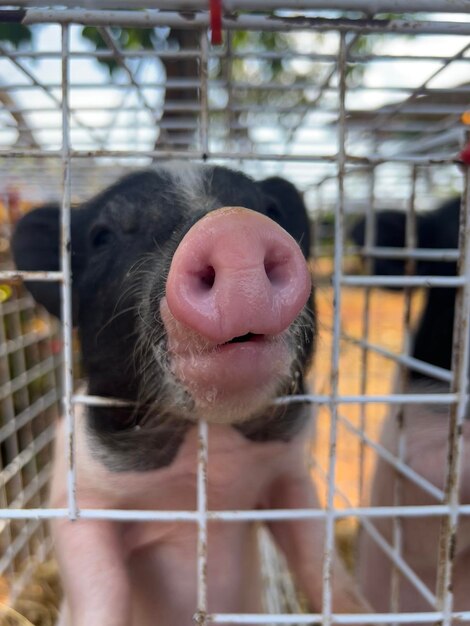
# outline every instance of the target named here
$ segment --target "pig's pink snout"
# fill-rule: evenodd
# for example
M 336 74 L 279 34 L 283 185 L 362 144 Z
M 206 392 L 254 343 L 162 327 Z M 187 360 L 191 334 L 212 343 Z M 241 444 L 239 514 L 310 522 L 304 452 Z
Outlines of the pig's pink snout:
M 251 333 L 258 335 L 276 335 L 287 329 L 305 305 L 311 291 L 311 280 L 305 260 L 297 243 L 286 231 L 266 216 L 244 208 L 230 207 L 211 212 L 192 227 L 180 243 L 174 255 L 167 280 L 166 293 L 167 302 L 171 313 L 176 320 L 213 342 L 220 344 Z

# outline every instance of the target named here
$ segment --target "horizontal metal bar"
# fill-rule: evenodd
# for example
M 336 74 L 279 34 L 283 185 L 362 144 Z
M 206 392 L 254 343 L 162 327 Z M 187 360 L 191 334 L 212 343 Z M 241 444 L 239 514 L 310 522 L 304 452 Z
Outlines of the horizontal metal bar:
M 169 60 L 178 60 L 198 57 L 200 53 L 198 49 L 194 48 L 186 48 L 181 50 L 163 49 L 165 50 L 145 49 L 133 49 L 125 50 L 125 58 L 147 59 L 145 58 Z M 61 51 L 49 50 L 34 51 L 30 49 L 22 49 L 9 51 L 9 59 L 30 58 L 41 60 L 48 59 L 62 59 Z M 68 54 L 69 59 L 77 60 L 86 59 L 110 59 L 114 58 L 114 54 L 110 50 L 104 49 L 93 50 L 88 50 L 72 51 Z M 210 56 L 216 58 L 220 58 L 225 55 L 221 50 L 211 49 Z M 34 4 L 36 7 L 40 6 L 39 2 Z M 50 1 L 46 5 L 50 7 Z M 0 7 L 2 4 L 2 0 L 0 0 Z M 438 59 L 440 57 L 432 57 Z
M 208 79 L 208 89 L 223 88 L 230 88 L 235 91 L 265 92 L 276 91 L 286 92 L 286 85 L 281 82 L 275 82 L 254 84 L 249 82 L 235 81 L 231 82 L 220 79 Z M 141 90 L 169 89 L 176 90 L 197 89 L 201 86 L 198 80 L 179 78 L 166 81 L 139 81 L 138 85 Z M 348 93 L 356 93 L 369 92 L 409 94 L 415 91 L 415 87 L 390 85 L 370 86 L 357 85 L 348 88 Z M 110 80 L 104 80 L 100 82 L 75 82 L 70 86 L 71 90 L 92 89 L 97 91 L 111 89 L 118 91 L 129 89 L 129 84 L 120 83 Z M 450 88 L 425 88 L 419 91 L 427 95 L 465 95 L 470 94 L 470 87 L 464 87 Z M 3 84 L 3 90 L 14 91 L 28 91 L 38 89 L 37 84 L 23 83 Z M 289 92 L 301 91 L 320 87 L 308 81 L 299 81 L 289 85 Z M 322 93 L 338 93 L 338 87 L 334 85 L 322 86 Z M 6 110 L 19 111 L 35 111 L 34 106 L 24 110 L 21 106 L 9 107 L 4 105 Z M 61 82 L 48 82 L 46 86 L 50 89 L 61 89 Z M 328 57 L 328 62 L 334 63 L 337 57 L 333 55 L 323 55 Z M 131 58 L 128 51 L 122 51 L 126 59 Z M 432 57 L 427 57 L 427 61 L 439 63 Z M 416 57 L 409 57 L 410 62 L 416 63 Z M 211 106 L 211 111 L 224 109 Z M 35 59 L 39 58 L 40 52 L 36 55 L 30 55 Z M 462 59 L 470 64 L 470 57 Z M 60 59 L 60 54 L 55 56 Z M 154 52 L 151 58 L 155 58 Z M 76 108 L 77 111 L 84 110 Z M 110 58 L 114 58 L 111 53 Z M 377 110 L 373 113 L 377 114 Z
M 61 132 L 61 122 L 58 118 L 56 123 L 43 124 L 36 126 L 27 127 L 17 125 L 13 123 L 0 127 L 0 132 L 11 132 L 12 129 L 19 131 L 52 131 Z M 197 119 L 194 116 L 192 119 L 182 120 L 170 120 L 159 122 L 157 127 L 161 130 L 163 129 L 195 131 L 198 127 Z M 113 131 L 114 138 L 118 132 L 129 134 L 129 125 L 125 122 L 120 123 L 111 121 L 109 123 L 103 124 L 94 124 L 93 128 L 98 131 Z M 155 131 L 155 122 L 139 120 L 138 127 L 140 131 L 144 130 Z M 59 115 L 57 111 L 50 109 L 47 112 L 52 113 L 59 118 Z M 128 112 L 127 107 L 120 107 L 119 112 Z M 226 130 L 221 126 L 215 130 L 222 131 Z M 141 111 L 135 107 L 132 107 L 134 112 Z M 187 137 L 192 140 L 193 136 L 188 133 Z M 241 125 L 236 127 L 239 129 L 243 128 Z M 319 123 L 318 128 L 323 127 Z M 236 129 L 234 125 L 232 128 Z
M 191 511 L 152 511 L 109 509 L 83 509 L 78 512 L 78 518 L 83 519 L 125 521 L 140 521 L 144 522 L 153 521 L 162 521 L 185 522 L 192 521 L 197 522 L 199 513 Z M 66 508 L 32 508 L 30 509 L 0 509 L 0 519 L 60 519 L 69 517 L 69 510 Z
M 443 404 L 451 404 L 457 402 L 460 397 L 457 393 L 445 393 L 437 394 L 371 394 L 366 396 L 362 395 L 343 395 L 339 394 L 335 399 L 338 404 L 370 404 L 378 403 L 401 404 L 420 404 L 424 403 L 440 405 Z M 332 400 L 332 396 L 325 395 L 303 394 L 283 397 L 276 400 L 273 404 L 288 404 L 298 402 L 306 402 L 314 404 L 331 404 Z
M 455 403 L 458 398 L 458 394 L 448 393 L 431 393 L 429 394 L 373 394 L 365 396 L 363 395 L 338 395 L 337 400 L 338 404 L 374 404 L 379 403 L 402 404 L 420 404 L 425 403 L 438 405 Z M 91 406 L 131 406 L 132 402 L 116 398 L 107 398 L 99 396 L 91 396 L 84 394 L 77 394 L 73 396 L 73 403 Z M 307 394 L 279 397 L 272 404 L 287 404 L 301 402 L 316 404 L 331 404 L 333 398 L 328 395 Z M 422 362 L 416 360 L 418 364 Z
M 456 261 L 459 257 L 459 253 L 458 249 L 424 249 L 426 248 L 415 249 L 384 247 L 371 246 L 369 247 L 356 248 L 355 252 L 362 255 L 377 258 L 406 259 L 430 260 L 439 261 Z
M 196 150 L 109 150 L 100 149 L 100 150 L 70 150 L 71 158 L 118 158 L 143 157 L 157 159 L 200 160 L 206 161 L 210 159 L 237 161 L 256 161 L 304 163 L 325 163 L 332 164 L 336 163 L 337 155 L 308 154 L 270 153 L 252 151 L 248 152 L 236 151 L 232 152 L 224 151 L 210 151 L 206 153 Z M 455 154 L 448 155 L 436 154 L 425 157 L 418 155 L 410 155 L 404 158 L 398 155 L 386 156 L 360 156 L 346 155 L 345 157 L 348 162 L 359 165 L 378 165 L 388 163 L 398 163 L 422 165 L 448 165 L 460 163 Z M 62 155 L 60 150 L 31 150 L 14 148 L 9 150 L 0 150 L 0 158 L 15 158 L 32 157 L 40 159 L 60 158 Z
M 385 130 L 378 125 L 372 128 L 367 125 L 367 120 L 381 118 L 396 119 L 403 115 L 405 120 L 408 114 L 419 116 L 424 119 L 428 116 L 432 118 L 446 116 L 453 117 L 452 145 L 458 143 L 465 127 L 460 119 L 463 109 L 460 105 L 430 106 L 411 106 L 403 107 L 395 113 L 385 109 L 377 111 L 350 109 L 351 118 L 345 122 L 346 126 L 356 130 L 356 126 L 365 132 L 380 132 Z M 147 116 L 147 125 L 154 121 L 155 114 L 162 115 L 168 112 L 185 114 L 198 121 L 200 112 L 199 103 L 166 103 L 162 106 L 156 106 L 154 110 L 145 109 L 136 105 L 120 107 L 91 104 L 78 107 L 71 107 L 71 111 L 76 115 L 98 113 L 111 115 L 117 113 L 135 113 Z M 270 117 L 288 113 L 305 115 L 305 105 L 279 105 L 266 103 L 262 105 L 242 104 L 233 104 L 229 107 L 231 112 L 242 113 L 251 113 L 260 117 L 260 123 L 264 126 L 268 126 Z M 24 115 L 30 113 L 52 114 L 58 119 L 60 115 L 58 108 L 46 106 L 31 107 L 27 106 L 14 106 L 7 109 L 10 113 L 20 113 Z M 319 105 L 316 109 L 316 117 L 325 116 L 329 117 L 327 123 L 331 126 L 338 122 L 334 107 Z M 396 153 L 385 158 L 391 162 L 402 162 L 407 163 L 411 159 L 419 157 L 426 159 L 420 153 L 410 152 L 412 147 L 407 150 L 406 154 Z M 102 125 L 87 125 L 82 122 L 78 125 L 71 119 L 71 130 L 77 132 L 85 130 L 90 133 L 101 130 Z M 213 122 L 226 113 L 227 109 L 219 106 L 212 106 L 209 111 Z M 253 124 L 245 126 L 236 122 L 234 128 L 251 128 Z M 386 157 L 374 155 L 365 158 L 372 159 L 382 159 Z M 316 128 L 313 124 L 304 124 L 305 129 Z M 443 133 L 440 129 L 434 128 L 434 134 Z M 440 144 L 433 141 L 433 146 L 439 148 Z M 441 145 L 449 146 L 449 139 Z M 360 120 L 360 125 L 356 123 L 355 116 Z M 430 149 L 425 154 L 433 154 Z M 102 145 L 101 140 L 96 142 Z M 436 154 L 440 158 L 442 154 Z
M 395 623 L 404 624 L 439 623 L 443 618 L 444 612 L 419 612 L 415 613 L 390 613 L 350 614 L 331 614 L 331 620 L 332 624 L 391 624 Z M 274 623 L 278 625 L 285 624 L 295 625 L 306 624 L 322 624 L 322 614 L 250 614 L 246 613 L 240 614 L 227 614 L 208 614 L 208 621 L 216 623 L 237 624 L 265 624 L 269 626 Z M 470 611 L 465 612 L 451 612 L 452 617 L 457 621 L 464 622 L 470 622 Z
M 49 282 L 56 281 L 62 281 L 63 276 L 61 271 L 22 271 L 16 270 L 8 271 L 4 270 L 0 272 L 0 280 L 5 281 L 27 280 L 32 281 L 45 281 Z
M 460 287 L 466 284 L 467 280 L 466 276 L 454 276 L 450 277 L 444 276 L 373 276 L 347 275 L 342 278 L 341 284 L 352 286 L 366 286 L 389 287 Z
M 259 60 L 291 60 L 295 59 L 310 60 L 328 63 L 335 63 L 338 55 L 325 53 L 288 50 L 280 52 L 273 50 L 245 50 L 232 52 L 231 57 L 238 60 L 254 59 Z M 414 54 L 371 54 L 351 53 L 348 57 L 348 64 L 367 64 L 377 62 L 410 62 L 429 61 L 440 63 L 447 62 L 450 56 Z M 124 50 L 125 56 L 130 59 L 152 59 L 173 60 L 193 58 L 198 58 L 199 50 L 195 49 L 173 50 L 152 50 Z M 61 58 L 61 53 L 53 50 L 33 51 L 29 49 L 9 51 L 9 58 L 32 58 L 38 60 Z M 113 59 L 113 53 L 108 50 L 88 50 L 71 52 L 68 58 L 77 60 L 82 59 Z M 443 94 L 451 92 L 461 94 L 468 93 L 470 87 L 461 86 L 449 88 L 439 88 L 427 87 L 422 90 L 426 93 Z M 209 51 L 209 57 L 215 59 L 225 58 L 225 52 L 214 48 Z M 382 90 L 382 87 L 372 87 L 350 86 L 347 92 L 365 89 L 370 90 Z M 387 88 L 399 91 L 412 91 L 413 87 L 395 86 Z M 323 88 L 328 91 L 337 91 L 337 86 L 329 85 Z M 470 57 L 463 57 L 458 63 L 470 62 Z M 255 89 L 255 84 L 250 86 Z
M 470 22 L 454 22 L 415 20 L 386 19 L 382 20 L 314 17 L 298 15 L 292 16 L 251 15 L 242 14 L 235 17 L 222 17 L 222 28 L 233 30 L 264 31 L 270 32 L 282 30 L 288 32 L 305 30 L 323 32 L 335 30 L 342 32 L 375 33 L 470 35 Z M 19 20 L 24 26 L 43 23 L 76 24 L 95 26 L 113 26 L 150 28 L 159 26 L 164 27 L 190 29 L 205 29 L 209 27 L 210 18 L 208 13 L 197 13 L 193 15 L 182 12 L 161 12 L 157 10 L 129 11 L 104 10 L 28 8 Z M 5 14 L 4 20 L 8 19 L 7 10 L 3 10 Z
M 167 81 L 139 81 L 138 86 L 141 90 L 170 89 L 175 90 L 198 89 L 201 83 L 197 80 L 180 78 L 182 79 L 170 79 Z M 129 83 L 117 83 L 111 80 L 104 80 L 100 82 L 95 81 L 91 82 L 75 82 L 70 86 L 71 90 L 78 89 L 92 89 L 97 91 L 111 89 L 118 91 L 127 91 L 131 88 Z M 6 84 L 2 88 L 11 91 L 27 91 L 37 89 L 37 85 L 20 83 Z M 209 81 L 210 87 L 223 87 L 227 85 L 226 81 L 217 80 Z M 61 89 L 62 86 L 60 82 L 48 82 L 47 87 L 51 89 Z M 254 90 L 263 90 L 263 85 L 250 87 Z M 127 59 L 127 52 L 122 50 L 122 55 Z M 277 88 L 282 89 L 282 85 L 280 83 Z M 406 91 L 413 91 L 409 87 Z M 59 53 L 56 58 L 61 58 Z M 112 54 L 110 58 L 115 58 Z M 449 89 L 449 94 L 453 91 Z M 306 83 L 304 88 L 308 87 Z M 153 58 L 156 56 L 154 52 Z M 60 110 L 54 109 L 58 112 Z
M 157 124 L 159 129 L 184 130 L 189 132 L 183 137 L 173 137 L 171 142 L 175 143 L 178 138 L 188 146 L 194 139 L 193 133 L 200 127 L 197 119 L 194 115 L 193 118 L 161 121 Z M 0 133 L 11 133 L 12 129 L 16 131 L 41 131 L 39 132 L 50 131 L 61 133 L 61 122 L 59 114 L 55 109 L 44 108 L 42 112 L 51 113 L 58 119 L 56 123 L 43 124 L 29 127 L 16 124 L 12 122 L 0 127 Z M 439 135 L 442 131 L 428 125 L 423 126 L 416 123 L 408 125 L 391 124 L 384 128 L 375 129 L 376 136 L 383 134 L 388 135 L 392 132 L 413 134 L 417 132 L 427 135 Z M 211 129 L 213 138 L 227 131 L 246 131 L 251 129 L 253 124 L 249 122 L 245 123 L 238 121 L 226 125 L 212 121 Z M 119 133 L 128 135 L 129 129 L 127 122 L 98 124 L 92 124 L 95 131 L 106 132 L 112 130 L 114 138 Z M 146 130 L 155 132 L 155 123 L 149 120 L 139 120 L 138 126 L 140 131 Z M 265 148 L 272 145 L 277 151 L 280 142 L 261 138 L 257 140 L 257 145 Z M 303 129 L 310 131 L 319 129 L 324 130 L 325 122 L 310 122 Z M 129 112 L 139 113 L 143 111 L 137 107 L 119 107 L 120 113 Z M 366 131 L 368 127 L 366 123 L 360 125 L 352 123 L 355 131 Z M 263 124 L 260 119 L 260 123 L 256 125 L 258 130 L 273 128 L 267 121 Z M 307 138 L 300 137 L 296 140 L 298 145 L 309 145 L 311 141 Z M 116 110 L 96 108 L 98 111 L 110 114 Z M 460 121 L 456 119 L 455 124 L 462 127 Z M 79 146 L 80 141 L 78 138 L 75 143 Z M 374 256 L 382 256 L 379 251 Z M 432 258 L 438 258 L 437 252 Z M 287 124 L 284 130 L 289 130 Z M 359 167 L 354 171 L 359 172 Z M 34 112 L 38 112 L 39 107 Z M 25 112 L 24 108 L 21 112 Z
M 361 109 L 353 107 L 347 110 L 351 115 L 365 119 L 370 118 L 375 120 L 381 117 L 389 118 L 393 114 L 394 118 L 411 114 L 419 115 L 423 118 L 448 115 L 454 115 L 456 129 L 464 128 L 459 119 L 465 107 L 458 104 L 409 104 L 401 106 L 399 110 L 395 110 L 390 106 L 385 106 L 379 109 Z M 262 104 L 245 103 L 242 98 L 241 101 L 232 103 L 230 107 L 231 111 L 239 113 L 250 113 L 264 115 L 268 114 L 277 115 L 283 113 L 294 113 L 305 114 L 306 104 L 289 105 L 266 102 Z M 156 105 L 155 109 L 135 106 L 129 106 L 122 110 L 129 112 L 139 112 L 148 116 L 153 119 L 156 111 L 163 113 L 175 112 L 193 114 L 200 114 L 200 103 L 195 99 L 194 101 L 166 101 L 160 106 Z M 121 111 L 120 107 L 91 104 L 70 108 L 71 114 L 102 112 L 109 113 Z M 5 109 L 11 112 L 31 113 L 44 112 L 53 112 L 58 116 L 60 112 L 58 107 L 44 105 L 38 108 L 15 105 Z M 316 106 L 316 114 L 331 115 L 337 114 L 334 106 L 328 104 Z M 210 115 L 222 114 L 226 112 L 226 107 L 212 103 L 210 107 Z M 97 128 L 72 120 L 73 128 L 88 131 L 95 130 Z M 354 117 L 349 121 L 349 125 L 354 126 Z M 107 89 L 113 89 L 112 85 L 108 85 Z M 295 90 L 295 86 L 290 88 L 291 92 Z M 369 130 L 376 131 L 375 126 Z M 387 91 L 386 87 L 379 91 Z M 416 93 L 413 88 L 410 93 Z M 32 84 L 31 88 L 38 87 Z M 142 90 L 146 87 L 141 85 Z M 49 84 L 46 89 L 50 89 Z
M 100 396 L 94 396 L 82 394 L 75 394 L 72 398 L 72 402 L 75 404 L 79 404 L 87 406 L 131 406 L 135 403 L 116 398 L 107 398 Z
M 468 9 L 468 0 L 415 0 L 409 2 L 403 0 L 359 0 L 342 0 L 334 2 L 334 10 L 361 12 L 371 15 L 383 12 L 390 13 L 409 12 L 442 13 L 466 13 Z M 290 0 L 288 6 L 285 0 L 224 0 L 223 6 L 225 11 L 246 11 L 250 10 L 269 11 L 280 9 L 286 10 L 287 5 L 290 11 L 306 10 L 323 10 L 331 12 L 333 6 L 324 0 Z M 203 0 L 184 0 L 179 2 L 175 0 L 141 0 L 139 8 L 151 8 L 163 10 L 200 11 L 207 11 L 207 2 Z M 92 5 L 96 8 L 105 9 L 125 9 L 129 7 L 129 0 L 100 0 Z M 50 0 L 16 0 L 13 6 L 26 7 L 41 7 L 50 6 Z M 87 9 L 91 6 L 88 0 L 62 0 L 60 5 L 67 7 L 81 7 Z M 12 6 L 11 0 L 0 0 L 0 6 Z
M 124 521 L 159 522 L 171 521 L 176 522 L 199 522 L 199 515 L 198 511 L 160 511 L 109 509 L 79 509 L 77 518 L 84 519 Z M 332 514 L 335 519 L 342 519 L 350 517 L 365 518 L 385 518 L 404 517 L 411 518 L 442 517 L 449 514 L 450 505 L 440 505 L 409 506 L 367 507 L 353 507 L 333 510 Z M 236 522 L 297 520 L 304 519 L 325 519 L 329 512 L 322 509 L 281 509 L 271 510 L 207 511 L 208 520 L 215 521 Z M 0 519 L 55 519 L 68 517 L 68 508 L 55 508 L 7 509 L 0 509 Z M 470 504 L 458 506 L 459 515 L 470 516 Z
M 365 518 L 422 517 L 441 517 L 448 513 L 450 506 L 443 504 L 438 505 L 412 506 L 354 507 L 334 510 L 333 515 L 336 519 L 343 519 L 349 517 Z M 208 511 L 209 519 L 224 521 L 266 521 L 325 518 L 329 513 L 322 509 L 280 509 L 275 510 L 235 511 Z M 459 505 L 459 511 L 460 515 L 470 515 L 470 505 Z
M 458 394 L 448 393 L 433 393 L 429 394 L 374 394 L 365 396 L 363 395 L 338 395 L 337 400 L 338 404 L 373 404 L 380 403 L 403 404 L 420 404 L 424 403 L 433 404 L 451 404 L 456 402 L 458 398 Z M 91 396 L 84 394 L 77 394 L 73 396 L 73 403 L 91 406 L 131 406 L 132 402 L 116 398 L 107 398 L 99 396 Z M 272 404 L 287 404 L 301 402 L 316 404 L 330 404 L 333 397 L 328 395 L 308 394 L 281 397 L 276 399 Z
M 431 116 L 456 115 L 456 123 L 463 111 L 462 105 L 446 104 L 409 104 L 401 107 L 396 111 L 391 107 L 387 106 L 377 110 L 353 108 L 347 109 L 350 114 L 357 117 L 375 119 L 382 116 L 387 117 L 393 114 L 395 118 L 401 115 L 416 114 L 422 117 Z M 276 115 L 282 113 L 305 113 L 306 108 L 305 104 L 290 105 L 265 102 L 264 104 L 255 104 L 242 102 L 232 104 L 229 110 L 239 113 L 268 114 Z M 153 120 L 154 110 L 165 113 L 172 112 L 200 114 L 200 105 L 198 100 L 181 102 L 175 101 L 167 101 L 162 105 L 150 110 L 140 107 L 128 107 L 124 110 L 129 112 L 136 111 L 150 115 Z M 95 103 L 78 107 L 71 107 L 71 113 L 114 112 L 121 109 L 114 106 L 97 106 Z M 38 108 L 13 106 L 6 109 L 12 112 L 42 112 L 53 111 L 59 116 L 59 109 L 45 106 Z M 316 114 L 332 115 L 336 113 L 335 107 L 327 104 L 316 106 Z M 226 106 L 211 104 L 210 109 L 211 115 L 226 112 Z M 90 130 L 90 127 L 80 122 L 80 124 L 75 123 L 75 128 Z M 350 124 L 354 125 L 354 118 L 350 120 Z
M 252 152 L 211 152 L 207 154 L 199 150 L 163 150 L 70 150 L 71 158 L 117 158 L 142 157 L 158 159 L 199 160 L 205 161 L 210 158 L 232 160 L 258 160 L 304 162 L 325 162 L 334 163 L 336 159 L 334 155 L 328 156 L 308 155 L 304 156 L 294 155 L 265 154 L 265 155 Z M 0 150 L 0 158 L 15 158 L 32 157 L 41 159 L 62 158 L 61 150 L 27 150 L 14 148 L 9 150 Z
M 383 13 L 400 13 L 421 12 L 430 13 L 434 12 L 445 13 L 468 13 L 468 0 L 457 0 L 454 5 L 451 0 L 412 0 L 408 4 L 407 0 L 335 0 L 334 9 L 340 11 L 359 11 L 371 15 Z M 224 8 L 229 11 L 264 10 L 286 9 L 286 0 L 224 0 Z M 288 6 L 289 10 L 324 10 L 331 11 L 332 5 L 324 0 L 290 0 Z M 158 6 L 159 0 L 154 0 L 154 6 Z M 204 4 L 201 0 L 200 5 Z
M 363 117 L 375 119 L 393 114 L 395 118 L 401 115 L 414 114 L 424 117 L 427 115 L 434 116 L 438 115 L 453 114 L 460 116 L 465 108 L 460 105 L 450 104 L 435 104 L 419 103 L 415 104 L 412 103 L 408 104 L 404 104 L 397 110 L 391 106 L 384 106 L 378 109 L 364 109 L 353 107 L 347 109 L 349 114 Z M 272 104 L 267 103 L 261 104 L 251 104 L 241 103 L 232 105 L 231 110 L 238 112 L 263 113 L 286 113 L 290 111 L 294 113 L 305 113 L 307 107 L 304 103 L 292 106 Z M 335 106 L 323 105 L 316 107 L 316 112 L 336 113 Z M 211 112 L 224 111 L 222 107 L 211 106 Z M 189 103 L 185 105 L 187 110 L 191 110 L 195 106 Z M 415 93 L 415 88 L 411 93 Z M 163 110 L 166 110 L 167 104 Z M 374 126 L 371 130 L 375 130 Z M 354 119 L 350 121 L 353 123 Z

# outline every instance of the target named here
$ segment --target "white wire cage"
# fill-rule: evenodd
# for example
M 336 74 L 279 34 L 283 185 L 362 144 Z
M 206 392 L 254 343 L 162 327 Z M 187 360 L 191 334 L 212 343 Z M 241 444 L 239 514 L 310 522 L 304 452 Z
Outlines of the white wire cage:
M 458 502 L 463 466 L 462 428 L 467 402 L 469 283 L 470 275 L 466 212 L 462 210 L 460 248 L 420 252 L 412 236 L 396 253 L 409 260 L 437 254 L 460 263 L 458 276 L 369 276 L 350 269 L 347 235 L 352 213 L 366 214 L 366 240 L 360 252 L 369 260 L 380 256 L 370 225 L 379 209 L 401 208 L 413 219 L 451 194 L 462 193 L 463 207 L 470 208 L 468 174 L 457 168 L 457 155 L 465 142 L 470 103 L 470 21 L 468 0 L 370 2 L 357 0 L 330 4 L 319 2 L 223 2 L 223 44 L 212 46 L 208 3 L 197 0 L 182 2 L 147 1 L 138 12 L 127 2 L 67 3 L 57 6 L 39 2 L 0 2 L 0 23 L 29 27 L 34 39 L 17 48 L 7 41 L 0 43 L 1 86 L 0 132 L 5 251 L 0 272 L 1 372 L 0 575 L 26 573 L 13 585 L 12 599 L 28 577 L 23 563 L 48 556 L 51 547 L 44 521 L 56 517 L 92 519 L 193 521 L 199 528 L 198 605 L 195 609 L 201 623 L 300 624 L 314 623 L 418 623 L 470 621 L 470 606 L 454 612 L 452 588 L 453 544 L 459 522 L 470 514 L 470 502 Z M 90 196 L 130 168 L 169 159 L 224 163 L 243 170 L 258 178 L 278 173 L 293 181 L 304 194 L 315 228 L 316 269 L 331 254 L 332 308 L 320 307 L 323 349 L 330 352 L 328 373 L 312 373 L 313 394 L 305 399 L 322 407 L 322 431 L 313 449 L 314 472 L 324 487 L 324 508 L 316 510 L 240 511 L 207 511 L 205 478 L 208 455 L 208 425 L 199 425 L 198 506 L 196 511 L 77 510 L 74 458 L 68 458 L 68 509 L 47 508 L 46 489 L 59 398 L 67 421 L 67 437 L 74 443 L 74 407 L 107 401 L 74 393 L 73 348 L 70 308 L 70 261 L 67 252 L 71 203 Z M 205 572 L 207 521 L 295 519 L 311 517 L 326 520 L 323 611 L 319 616 L 298 613 L 214 615 L 208 605 Z M 332 614 L 330 572 L 337 520 L 358 520 L 394 566 L 394 581 L 404 577 L 427 602 L 427 610 L 411 613 L 400 611 L 399 592 L 390 590 L 390 610 L 377 615 Z M 384 448 L 377 435 L 378 425 L 389 408 L 411 409 L 430 402 L 451 407 L 448 418 L 449 446 L 445 488 L 437 487 L 411 467 L 402 445 L 398 452 Z M 61 270 L 42 275 L 15 271 L 8 258 L 8 237 L 16 217 L 19 191 L 22 209 L 62 196 L 63 253 Z M 459 294 L 454 335 L 454 354 L 452 370 L 438 371 L 409 355 L 408 339 L 412 331 L 411 288 L 453 287 Z M 431 590 L 410 567 L 400 545 L 400 522 L 419 518 L 442 519 L 441 550 L 437 585 Z M 433 504 L 412 505 L 395 500 L 393 506 L 372 506 L 368 501 L 372 453 L 433 498 Z M 21 279 L 59 281 L 62 287 L 63 325 L 59 344 L 55 326 L 18 286 Z M 392 347 L 381 329 L 373 333 L 374 301 L 383 299 L 376 287 L 403 287 L 402 314 L 388 323 L 402 332 Z M 441 393 L 396 393 L 391 384 L 394 369 L 418 368 L 448 384 Z M 151 46 L 129 47 L 121 35 L 131 28 L 152 30 Z M 362 303 L 358 328 L 344 316 L 348 298 L 360 292 Z M 393 540 L 380 534 L 373 522 L 377 519 L 393 521 Z M 354 351 L 356 377 L 352 387 L 342 357 Z M 83 35 L 83 27 L 94 27 L 102 43 L 95 49 Z M 350 453 L 340 476 L 337 465 L 347 448 Z M 378 376 L 370 366 L 374 358 L 380 359 Z M 385 384 L 373 391 L 373 376 Z

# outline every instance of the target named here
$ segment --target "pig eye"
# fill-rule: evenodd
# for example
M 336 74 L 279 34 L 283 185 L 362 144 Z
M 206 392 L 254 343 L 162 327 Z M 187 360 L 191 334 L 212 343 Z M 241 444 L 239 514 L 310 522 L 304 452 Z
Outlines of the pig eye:
M 108 227 L 99 225 L 92 228 L 90 235 L 91 241 L 93 248 L 101 248 L 109 244 L 114 238 L 114 234 Z

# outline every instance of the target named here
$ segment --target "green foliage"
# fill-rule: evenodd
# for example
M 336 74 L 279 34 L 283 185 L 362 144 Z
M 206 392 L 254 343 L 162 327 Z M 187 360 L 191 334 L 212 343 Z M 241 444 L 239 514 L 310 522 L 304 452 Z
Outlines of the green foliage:
M 119 47 L 125 50 L 136 50 L 153 49 L 160 40 L 156 33 L 155 29 L 125 28 L 112 27 L 110 29 Z M 82 29 L 82 36 L 93 44 L 96 50 L 107 50 L 108 48 L 100 33 L 95 27 L 87 26 Z M 111 76 L 115 71 L 119 69 L 119 66 L 115 59 L 99 59 L 100 63 L 107 67 Z
M 10 23 L 0 23 L 0 41 L 6 41 L 12 44 L 15 49 L 31 42 L 32 38 L 32 33 L 31 29 L 20 24 Z
M 280 52 L 289 50 L 289 44 L 286 35 L 280 32 L 260 32 L 234 31 L 232 38 L 233 49 L 238 50 L 249 47 L 263 51 L 272 51 Z M 271 59 L 268 63 L 272 77 L 276 77 L 282 70 L 283 68 L 281 59 Z M 243 65 L 242 62 L 238 64 Z
M 234 59 L 231 70 L 231 76 L 233 80 L 247 83 L 252 86 L 258 85 L 258 89 L 247 88 L 243 93 L 239 92 L 244 101 L 260 105 L 267 102 L 284 107 L 293 107 L 309 103 L 309 92 L 300 84 L 311 83 L 313 87 L 321 75 L 323 70 L 322 65 L 306 59 L 301 61 L 293 59 L 289 52 L 296 52 L 300 45 L 295 34 L 283 32 L 234 32 L 232 36 L 232 48 L 236 53 L 250 52 L 249 58 Z M 322 34 L 312 32 L 309 36 L 312 48 L 315 42 L 320 42 Z M 270 58 L 255 57 L 257 51 L 261 53 L 270 52 L 276 53 L 276 57 Z M 272 82 L 286 87 L 283 89 L 269 89 Z

